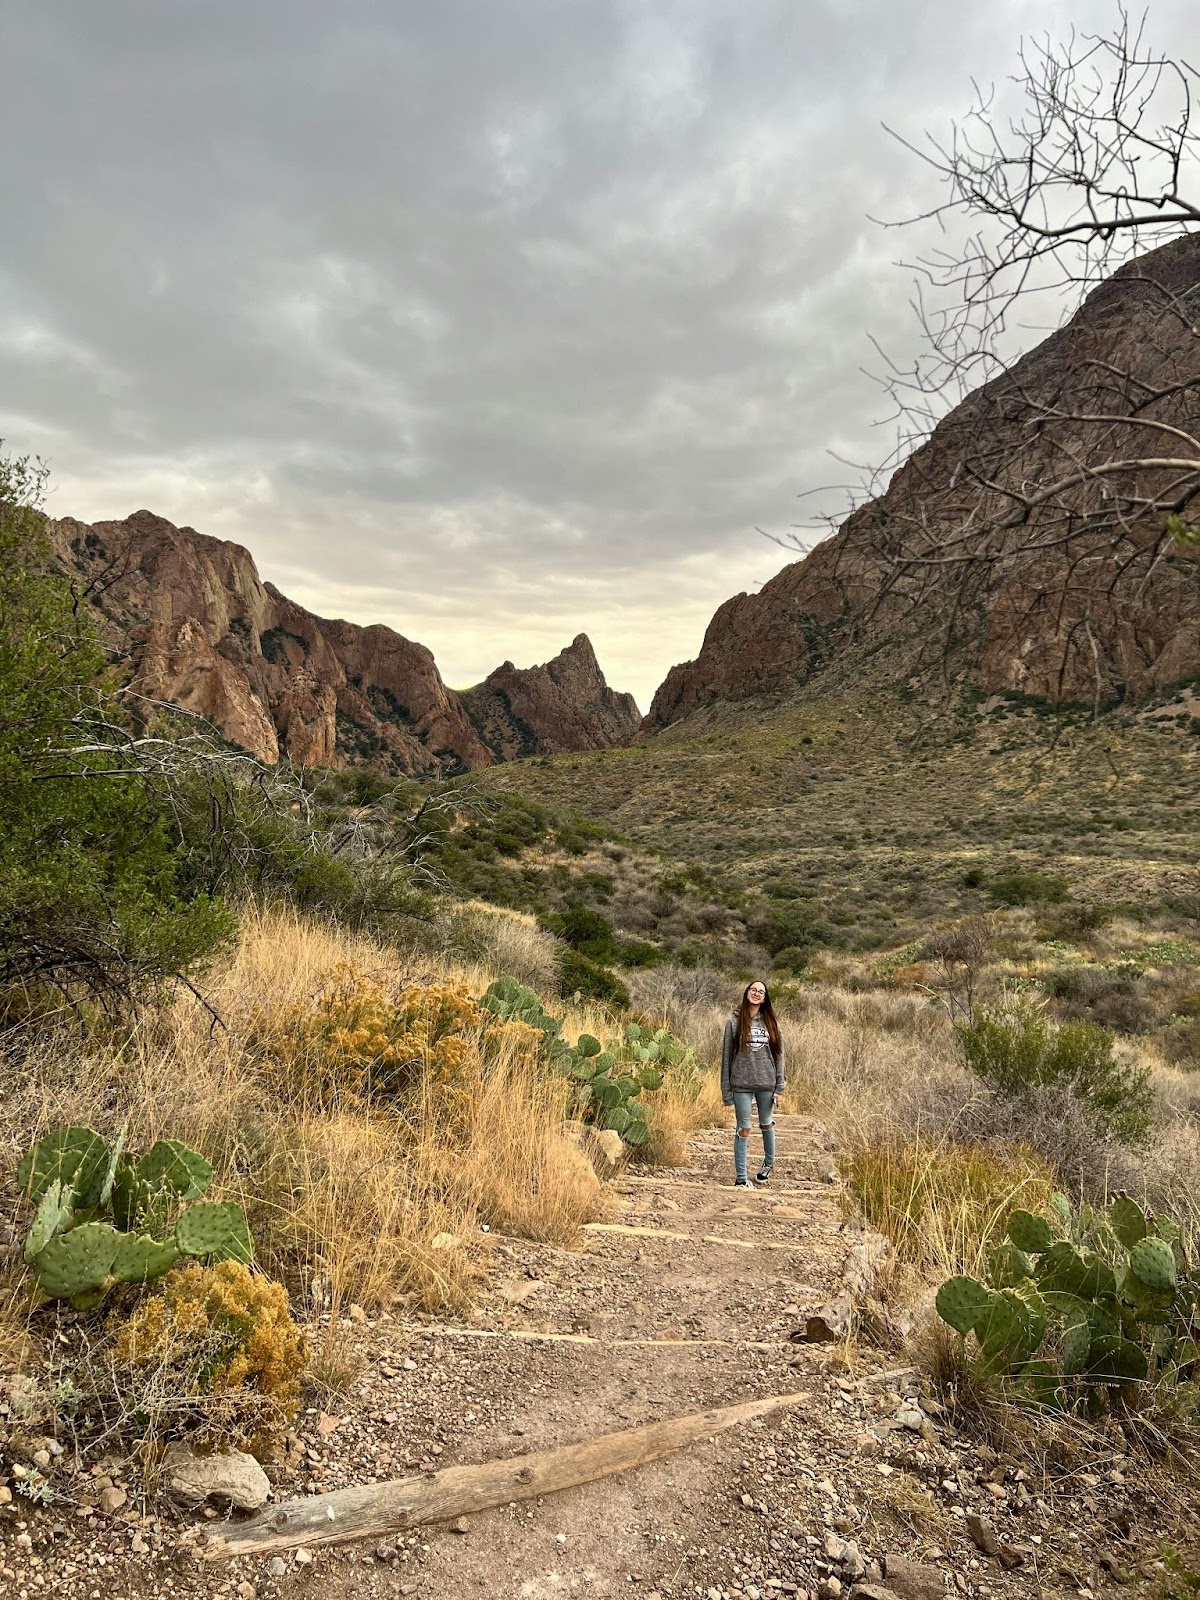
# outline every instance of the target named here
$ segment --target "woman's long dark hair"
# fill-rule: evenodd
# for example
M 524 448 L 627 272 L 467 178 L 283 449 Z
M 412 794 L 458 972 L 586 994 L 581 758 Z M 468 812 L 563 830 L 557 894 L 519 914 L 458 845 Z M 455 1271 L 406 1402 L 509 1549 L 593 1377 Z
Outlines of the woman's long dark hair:
M 781 1051 L 781 1039 L 777 1022 L 766 985 L 763 982 L 764 997 L 759 1010 L 759 1015 L 767 1030 L 770 1049 L 774 1059 L 778 1062 Z M 748 984 L 742 996 L 738 1017 L 738 1052 L 748 1049 L 750 1036 L 751 1008 L 748 998 L 749 988 L 754 984 Z

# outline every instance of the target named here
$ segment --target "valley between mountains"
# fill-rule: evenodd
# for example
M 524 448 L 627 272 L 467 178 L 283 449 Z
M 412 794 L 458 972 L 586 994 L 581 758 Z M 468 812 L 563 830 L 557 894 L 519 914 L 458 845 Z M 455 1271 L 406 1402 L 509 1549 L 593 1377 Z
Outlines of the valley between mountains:
M 262 579 L 248 550 L 142 511 L 113 522 L 47 518 L 37 464 L 0 455 L 0 1583 L 19 1600 L 274 1600 L 275 1596 L 872 1600 L 1119 1595 L 1194 1600 L 1200 1574 L 1200 463 L 1143 449 L 1146 432 L 1192 450 L 1200 433 L 1200 233 L 1121 264 L 1053 335 L 956 404 L 880 490 L 768 585 L 720 605 L 695 660 L 672 667 L 646 715 L 605 677 L 585 631 L 544 665 L 503 664 L 468 691 L 450 690 L 430 649 L 378 624 L 317 617 Z M 735 1188 L 721 1040 L 750 1040 L 750 981 L 766 984 L 786 1073 L 777 1168 L 762 1188 Z M 664 1428 L 702 1412 L 693 1438 L 664 1455 L 635 1428 Z M 590 1443 L 609 1466 L 534 1495 Z M 369 1517 L 389 1495 L 400 1526 Z M 709 1408 L 751 1409 L 728 1428 Z

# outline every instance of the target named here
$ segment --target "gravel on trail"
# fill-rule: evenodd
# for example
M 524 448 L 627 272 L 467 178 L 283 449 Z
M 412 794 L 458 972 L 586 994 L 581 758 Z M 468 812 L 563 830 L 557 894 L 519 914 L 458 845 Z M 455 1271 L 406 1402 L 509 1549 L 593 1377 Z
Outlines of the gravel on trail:
M 353 1310 L 332 1333 L 353 1380 L 340 1399 L 305 1409 L 269 1475 L 275 1500 L 526 1453 L 717 1405 L 802 1390 L 809 1401 L 645 1466 L 562 1493 L 362 1544 L 203 1564 L 195 1549 L 221 1512 L 196 1513 L 145 1496 L 129 1463 L 113 1460 L 78 1467 L 61 1445 L 18 1426 L 13 1394 L 0 1401 L 0 1593 L 8 1600 L 162 1600 L 388 1597 L 440 1600 L 626 1596 L 631 1600 L 924 1600 L 943 1595 L 1000 1599 L 1138 1591 L 1153 1578 L 1163 1509 L 1152 1478 L 1119 1451 L 1066 1479 L 1033 1472 L 956 1433 L 913 1369 L 893 1352 L 795 1341 L 808 1313 L 836 1296 L 856 1225 L 845 1221 L 830 1170 L 830 1136 L 810 1118 L 779 1116 L 780 1155 L 769 1187 L 733 1189 L 729 1133 L 716 1129 L 694 1138 L 688 1168 L 628 1169 L 615 1180 L 620 1211 L 570 1250 L 488 1234 L 472 1245 L 486 1258 L 487 1276 L 472 1316 L 456 1321 Z M 35 1472 L 54 1497 L 41 1507 L 21 1491 Z

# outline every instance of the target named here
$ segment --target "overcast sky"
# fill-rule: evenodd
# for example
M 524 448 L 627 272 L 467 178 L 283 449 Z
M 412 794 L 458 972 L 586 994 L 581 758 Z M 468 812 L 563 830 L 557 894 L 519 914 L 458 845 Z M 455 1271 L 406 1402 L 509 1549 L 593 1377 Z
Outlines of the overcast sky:
M 1008 75 L 1022 31 L 1111 24 L 1113 4 L 1035 0 L 478 0 L 9 0 L 0 23 L 0 437 L 52 465 L 52 513 L 96 521 L 144 507 L 250 547 L 264 576 L 317 612 L 386 623 L 432 647 L 447 682 L 465 687 L 508 657 L 526 666 L 588 631 L 610 681 L 646 705 L 670 664 L 695 655 L 712 610 L 732 593 L 760 585 L 789 558 L 754 529 L 781 535 L 806 514 L 800 493 L 845 476 L 828 450 L 859 459 L 887 455 L 868 332 L 902 356 L 915 348 L 907 273 L 893 264 L 915 244 L 868 221 L 930 200 L 923 170 L 880 129 L 942 130 L 971 103 L 970 81 Z M 1200 58 L 1194 0 L 1151 0 L 1151 38 L 1163 48 Z

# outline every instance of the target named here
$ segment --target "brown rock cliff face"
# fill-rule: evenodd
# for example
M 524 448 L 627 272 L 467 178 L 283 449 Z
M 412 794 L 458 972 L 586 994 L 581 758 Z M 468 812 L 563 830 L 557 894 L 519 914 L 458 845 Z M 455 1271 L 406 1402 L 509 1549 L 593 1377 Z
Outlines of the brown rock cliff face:
M 659 730 L 714 702 L 795 696 L 820 672 L 822 683 L 911 679 L 938 672 L 988 691 L 1017 691 L 1055 701 L 1117 702 L 1145 696 L 1200 672 L 1200 563 L 1195 552 L 1163 539 L 1164 517 L 1125 516 L 1118 538 L 1098 480 L 1001 534 L 1005 559 L 997 564 L 927 566 L 898 578 L 893 552 L 912 547 L 913 528 L 928 527 L 931 542 L 998 521 L 1014 504 L 1004 489 L 1060 481 L 1066 464 L 1162 452 L 1189 454 L 1177 439 L 1130 425 L 1134 413 L 1195 434 L 1200 430 L 1200 234 L 1192 234 L 1133 262 L 1091 293 L 1068 324 L 952 411 L 892 479 L 886 492 L 848 517 L 837 533 L 755 593 L 734 596 L 715 613 L 697 659 L 673 668 L 654 697 L 643 731 Z M 1082 542 L 1055 548 L 1065 506 L 1077 526 L 1096 529 Z M 1200 522 L 1194 502 L 1186 519 Z
M 285 758 L 302 765 L 370 764 L 387 771 L 420 776 L 478 769 L 510 755 L 479 737 L 462 698 L 446 687 L 429 650 L 382 625 L 365 626 L 317 617 L 261 580 L 248 550 L 141 511 L 124 520 L 87 525 L 68 518 L 49 525 L 56 562 L 90 593 L 110 655 L 124 669 L 131 689 L 151 699 L 175 705 L 208 719 L 225 738 L 269 765 Z M 633 702 L 608 690 L 587 645 L 594 676 L 576 669 L 577 702 L 566 683 L 557 697 L 532 693 L 544 668 L 508 672 L 527 682 L 529 754 L 549 749 L 582 749 L 616 741 L 610 703 Z M 620 726 L 626 740 L 637 727 L 635 709 Z M 593 728 L 589 708 L 594 702 L 599 720 Z
M 589 639 L 582 633 L 551 662 L 524 670 L 507 661 L 482 683 L 459 696 L 482 742 L 504 761 L 531 754 L 605 748 L 632 743 L 642 719 L 633 696 L 612 690 L 606 683 Z

